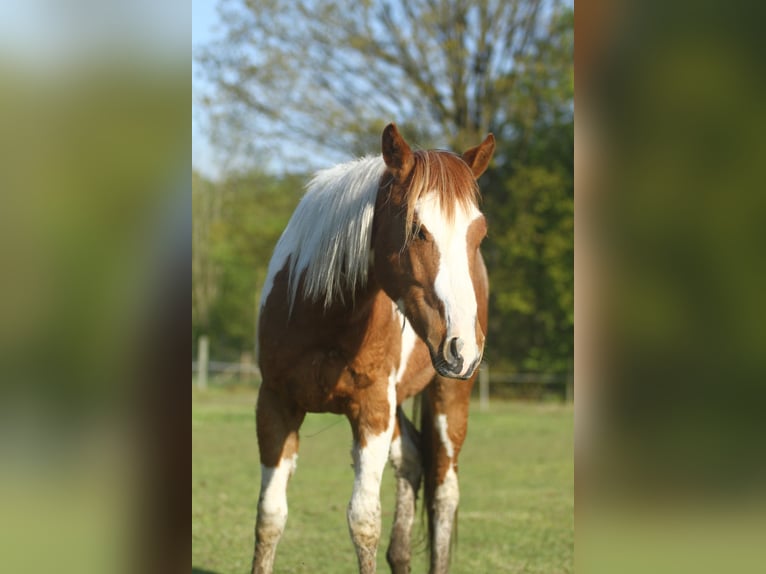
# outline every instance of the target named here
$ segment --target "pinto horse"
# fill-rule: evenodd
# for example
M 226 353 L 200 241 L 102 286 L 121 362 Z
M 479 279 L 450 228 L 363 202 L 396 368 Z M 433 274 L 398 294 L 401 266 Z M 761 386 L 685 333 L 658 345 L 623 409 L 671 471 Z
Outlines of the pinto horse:
M 496 145 L 491 133 L 481 144 L 459 155 L 444 151 L 413 151 L 391 123 L 382 134 L 382 155 L 355 160 L 315 174 L 275 249 L 263 290 L 259 328 L 259 361 L 263 379 L 256 407 L 257 432 L 261 463 L 261 486 L 255 532 L 254 573 L 272 572 L 277 545 L 288 517 L 286 486 L 296 467 L 300 427 L 307 412 L 329 412 L 346 415 L 352 429 L 354 481 L 346 518 L 361 573 L 375 573 L 377 548 L 381 534 L 380 485 L 387 457 L 395 470 L 397 489 L 394 524 L 386 558 L 393 572 L 410 572 L 410 534 L 420 482 L 424 482 L 432 574 L 448 571 L 449 545 L 459 497 L 457 470 L 459 452 L 466 435 L 470 393 L 483 352 L 487 322 L 488 280 L 479 246 L 486 233 L 486 221 L 478 207 L 478 177 L 485 171 Z M 423 391 L 420 432 L 405 416 L 399 404 Z

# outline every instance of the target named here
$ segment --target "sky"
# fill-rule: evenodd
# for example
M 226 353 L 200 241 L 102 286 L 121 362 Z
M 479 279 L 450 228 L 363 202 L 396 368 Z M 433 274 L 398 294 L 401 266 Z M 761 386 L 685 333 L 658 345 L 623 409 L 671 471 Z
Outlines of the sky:
M 210 178 L 218 175 L 213 157 L 212 149 L 201 128 L 200 119 L 203 112 L 195 101 L 198 96 L 200 89 L 204 89 L 206 84 L 199 76 L 198 66 L 193 60 L 192 67 L 193 76 L 192 81 L 193 96 L 192 111 L 192 130 L 193 134 L 192 149 L 192 166 Z M 216 9 L 217 0 L 192 0 L 192 49 L 194 50 L 216 38 L 219 22 Z
M 215 179 L 222 175 L 216 165 L 214 150 L 204 133 L 202 125 L 204 118 L 204 109 L 195 101 L 205 89 L 212 87 L 200 77 L 199 68 L 193 60 L 192 67 L 193 74 L 192 85 L 193 92 L 192 115 L 192 162 L 193 168 L 208 177 Z M 192 48 L 197 49 L 223 35 L 224 31 L 217 14 L 217 0 L 192 0 Z M 273 143 L 273 153 L 268 157 L 265 169 L 278 173 L 289 170 L 290 158 L 302 154 L 303 149 L 290 142 L 283 142 L 279 144 Z M 326 166 L 328 162 L 334 161 L 322 154 L 322 149 L 314 150 L 313 157 L 319 158 L 316 167 Z
M 89 56 L 119 51 L 140 57 L 148 55 L 177 57 L 181 49 L 186 50 L 188 39 L 188 13 L 182 10 L 183 0 L 166 0 L 162 2 L 151 0 L 133 0 L 127 3 L 116 0 L 0 0 L 0 53 L 33 69 L 45 71 L 56 71 L 62 66 L 76 65 L 78 61 Z

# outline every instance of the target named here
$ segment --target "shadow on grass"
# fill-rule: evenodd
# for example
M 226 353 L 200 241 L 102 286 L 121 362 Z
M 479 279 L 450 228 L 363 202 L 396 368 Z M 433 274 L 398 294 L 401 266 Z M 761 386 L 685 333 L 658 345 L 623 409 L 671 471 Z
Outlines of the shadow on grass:
M 215 572 L 200 568 L 192 567 L 192 569 L 191 574 L 217 574 Z

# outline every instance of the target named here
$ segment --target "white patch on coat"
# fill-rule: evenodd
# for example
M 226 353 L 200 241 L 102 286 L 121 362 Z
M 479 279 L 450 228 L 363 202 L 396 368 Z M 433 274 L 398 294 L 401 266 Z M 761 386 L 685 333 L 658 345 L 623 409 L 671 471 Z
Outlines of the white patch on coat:
M 401 435 L 395 439 L 391 442 L 389 454 L 389 458 L 395 468 L 397 468 L 401 465 L 403 460 L 402 445 Z
M 441 441 L 450 460 L 451 461 L 454 457 L 454 446 L 448 435 L 448 426 L 446 414 L 439 414 L 436 418 L 435 425 Z
M 439 253 L 439 268 L 434 285 L 435 293 L 443 304 L 447 326 L 447 340 L 458 336 L 462 341 L 463 370 L 460 374 L 465 374 L 482 352 L 476 340 L 477 302 L 468 262 L 467 241 L 468 228 L 482 214 L 474 205 L 467 210 L 457 207 L 452 223 L 447 220 L 440 205 L 436 194 L 431 193 L 419 199 L 416 205 L 416 213 L 421 223 L 433 237 Z

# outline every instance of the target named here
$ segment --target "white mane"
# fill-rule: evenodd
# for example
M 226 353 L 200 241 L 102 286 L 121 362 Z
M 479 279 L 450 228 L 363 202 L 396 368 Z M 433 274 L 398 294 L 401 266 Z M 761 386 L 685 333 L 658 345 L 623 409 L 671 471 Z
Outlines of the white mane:
M 379 181 L 386 167 L 381 156 L 357 159 L 316 173 L 307 185 L 307 191 L 293 214 L 276 247 L 270 262 L 261 300 L 262 308 L 273 286 L 275 277 L 290 257 L 288 288 L 291 310 L 297 296 L 300 277 L 305 270 L 302 295 L 313 302 L 322 299 L 326 308 L 334 301 L 343 299 L 344 292 L 353 293 L 356 288 L 365 285 L 367 280 L 373 216 Z

